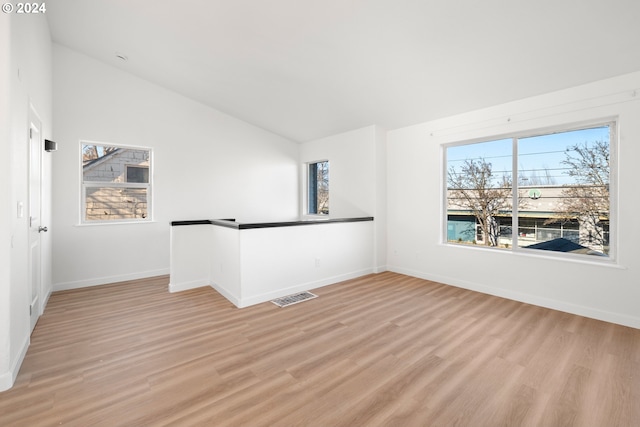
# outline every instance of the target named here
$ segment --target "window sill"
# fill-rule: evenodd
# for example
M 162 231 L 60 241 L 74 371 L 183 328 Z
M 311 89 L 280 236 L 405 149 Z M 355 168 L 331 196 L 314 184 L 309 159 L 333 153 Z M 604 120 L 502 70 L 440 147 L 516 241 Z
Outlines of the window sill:
M 439 245 L 444 247 L 465 250 L 489 252 L 501 254 L 508 256 L 513 256 L 532 259 L 542 259 L 559 262 L 567 262 L 579 264 L 597 266 L 618 269 L 627 270 L 629 267 L 619 264 L 616 260 L 605 257 L 597 257 L 589 255 L 583 255 L 569 254 L 558 252 L 552 252 L 553 255 L 537 252 L 550 252 L 540 250 L 520 248 L 516 249 L 496 248 L 487 247 L 476 245 L 465 245 L 446 243 L 440 243 Z
M 145 221 L 116 221 L 102 222 L 80 223 L 74 224 L 75 227 L 85 227 L 102 226 L 121 225 L 144 224 L 148 224 L 157 223 L 157 221 L 151 220 Z

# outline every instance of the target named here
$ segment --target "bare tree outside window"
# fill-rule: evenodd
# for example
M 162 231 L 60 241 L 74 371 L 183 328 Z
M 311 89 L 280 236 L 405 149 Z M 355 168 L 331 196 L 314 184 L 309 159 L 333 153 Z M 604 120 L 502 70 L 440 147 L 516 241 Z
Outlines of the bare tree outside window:
M 518 163 L 523 164 L 527 171 L 536 172 L 540 175 L 547 173 L 558 184 L 550 185 L 545 183 L 533 184 L 524 184 L 530 192 L 535 192 L 538 198 L 531 203 L 535 210 L 523 211 L 519 213 L 519 225 L 535 217 L 544 221 L 533 227 L 518 227 L 518 246 L 540 250 L 570 252 L 601 256 L 609 254 L 610 190 L 610 141 L 614 123 L 608 123 L 591 127 L 572 129 L 564 131 L 544 134 L 518 139 Z
M 310 163 L 308 173 L 308 214 L 318 214 L 329 215 L 329 161 L 321 161 L 323 162 Z
M 615 131 L 615 123 L 602 123 L 587 127 L 580 127 L 543 132 L 500 140 L 446 146 L 447 196 L 447 241 L 453 243 L 476 243 L 481 241 L 487 246 L 506 248 L 511 247 L 609 257 L 610 235 L 610 189 L 611 159 L 610 146 L 611 136 Z
M 98 159 L 102 157 L 107 156 L 114 152 L 118 150 L 118 147 L 113 146 L 93 145 L 82 145 L 82 156 L 83 164 L 86 164 L 90 162 Z
M 575 184 L 568 185 L 562 191 L 562 200 L 558 207 L 558 219 L 566 221 L 576 217 L 580 221 L 583 232 L 582 240 L 587 244 L 597 247 L 603 247 L 607 252 L 610 211 L 610 160 L 609 143 L 605 141 L 596 141 L 591 144 L 587 143 L 577 144 L 566 150 L 566 159 L 561 163 L 567 167 L 566 174 L 572 178 Z
M 476 160 L 467 158 L 458 169 L 451 166 L 448 171 L 448 202 L 449 208 L 457 208 L 467 210 L 475 217 L 482 232 L 486 246 L 497 246 L 498 242 L 499 228 L 496 218 L 500 215 L 511 211 L 512 199 L 512 189 L 511 178 L 506 175 L 496 176 L 493 171 L 492 164 L 481 158 Z

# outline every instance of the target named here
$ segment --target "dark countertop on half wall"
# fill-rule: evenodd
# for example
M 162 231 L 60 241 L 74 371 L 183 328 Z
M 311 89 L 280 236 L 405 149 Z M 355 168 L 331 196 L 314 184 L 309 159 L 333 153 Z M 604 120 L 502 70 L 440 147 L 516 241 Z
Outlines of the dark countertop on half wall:
M 337 218 L 317 219 L 313 218 L 295 221 L 271 222 L 247 223 L 242 223 L 238 222 L 234 219 L 193 220 L 177 221 L 172 221 L 170 226 L 204 225 L 215 225 L 237 229 L 246 229 L 269 228 L 307 225 L 311 225 L 331 223 L 345 223 L 354 222 L 373 221 L 374 217 L 354 217 L 350 218 Z

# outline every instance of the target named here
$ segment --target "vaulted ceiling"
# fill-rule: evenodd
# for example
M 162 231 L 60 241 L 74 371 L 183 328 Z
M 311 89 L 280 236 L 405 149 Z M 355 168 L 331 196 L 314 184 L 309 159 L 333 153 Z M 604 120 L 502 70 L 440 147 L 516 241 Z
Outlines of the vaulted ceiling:
M 228 0 L 54 0 L 47 3 L 47 17 L 54 41 L 258 126 L 298 142 L 302 142 L 373 124 L 392 129 L 640 70 L 640 0 Z M 117 58 L 118 54 L 128 57 L 127 62 Z

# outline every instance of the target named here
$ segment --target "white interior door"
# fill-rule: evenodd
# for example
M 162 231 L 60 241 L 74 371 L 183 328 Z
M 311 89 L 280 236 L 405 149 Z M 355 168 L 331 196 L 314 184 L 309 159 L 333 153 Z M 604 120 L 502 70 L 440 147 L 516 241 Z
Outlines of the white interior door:
M 41 244 L 41 233 L 48 230 L 41 222 L 42 210 L 41 206 L 42 194 L 42 157 L 43 143 L 41 133 L 41 123 L 34 112 L 30 110 L 29 121 L 29 261 L 29 282 L 30 302 L 31 330 L 32 332 L 41 313 L 42 285 Z

